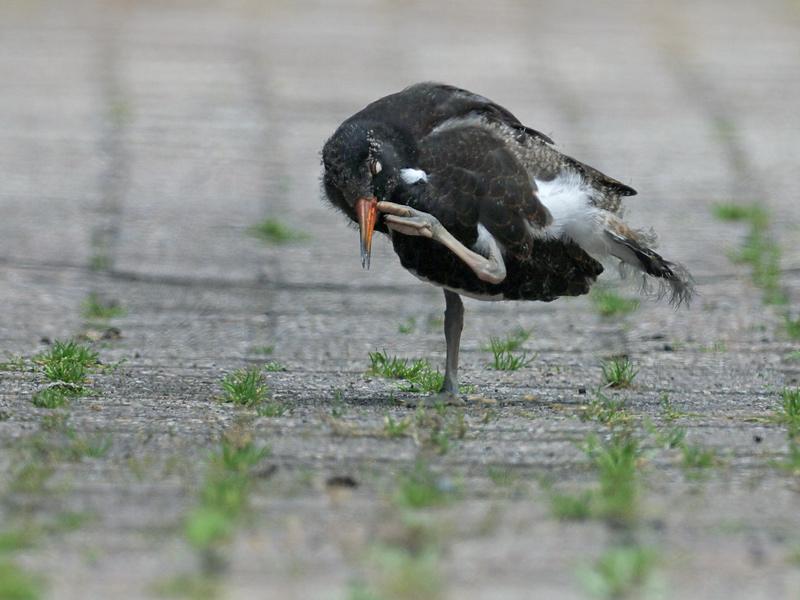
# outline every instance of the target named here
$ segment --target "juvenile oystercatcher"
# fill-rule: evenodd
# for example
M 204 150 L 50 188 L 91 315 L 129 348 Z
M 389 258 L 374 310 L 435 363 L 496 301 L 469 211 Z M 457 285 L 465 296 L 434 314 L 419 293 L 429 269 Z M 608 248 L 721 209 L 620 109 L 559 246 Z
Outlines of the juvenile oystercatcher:
M 686 269 L 663 258 L 653 250 L 655 235 L 631 228 L 621 218 L 621 197 L 635 195 L 634 189 L 556 150 L 551 138 L 522 124 L 511 112 L 486 98 L 457 87 L 435 83 L 421 83 L 379 99 L 343 122 L 323 147 L 324 188 L 328 201 L 359 225 L 362 267 L 369 268 L 372 236 L 375 230 L 388 235 L 403 267 L 422 280 L 444 288 L 446 305 L 444 329 L 447 349 L 444 384 L 440 394 L 448 402 L 458 402 L 458 358 L 463 319 L 462 295 L 482 300 L 528 300 L 551 301 L 559 297 L 586 294 L 603 269 L 599 259 L 617 260 L 621 268 L 641 273 L 645 290 L 648 278 L 659 282 L 658 290 L 676 305 L 689 300 L 693 283 Z

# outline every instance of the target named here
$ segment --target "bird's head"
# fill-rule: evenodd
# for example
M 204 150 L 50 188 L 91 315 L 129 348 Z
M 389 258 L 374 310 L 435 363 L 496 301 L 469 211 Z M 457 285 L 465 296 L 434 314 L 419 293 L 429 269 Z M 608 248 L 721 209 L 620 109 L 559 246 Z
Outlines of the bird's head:
M 378 220 L 377 202 L 390 199 L 395 190 L 401 183 L 400 171 L 406 166 L 412 164 L 415 153 L 413 145 L 396 130 L 382 124 L 356 121 L 344 123 L 325 144 L 322 154 L 324 169 L 323 182 L 326 195 L 332 204 L 341 210 L 359 224 L 362 266 L 369 268 L 372 236 L 375 229 L 385 232 L 385 225 Z

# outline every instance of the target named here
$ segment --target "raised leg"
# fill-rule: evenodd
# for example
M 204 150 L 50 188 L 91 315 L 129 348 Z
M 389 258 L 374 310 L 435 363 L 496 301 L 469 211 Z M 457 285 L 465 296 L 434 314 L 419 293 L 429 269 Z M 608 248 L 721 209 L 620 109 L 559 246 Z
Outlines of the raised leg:
M 379 202 L 377 206 L 378 210 L 385 214 L 384 219 L 389 228 L 403 234 L 430 238 L 440 243 L 448 248 L 466 264 L 470 267 L 479 279 L 491 283 L 500 283 L 506 278 L 505 264 L 499 248 L 492 239 L 489 245 L 488 257 L 483 256 L 466 247 L 458 240 L 432 215 L 417 210 L 410 207 L 389 202 Z
M 463 303 L 459 295 L 449 290 L 444 290 L 446 303 L 444 329 L 446 344 L 446 363 L 444 383 L 441 392 L 445 394 L 458 396 L 459 392 L 458 379 L 458 368 L 460 341 L 463 325 L 463 318 L 464 312 Z

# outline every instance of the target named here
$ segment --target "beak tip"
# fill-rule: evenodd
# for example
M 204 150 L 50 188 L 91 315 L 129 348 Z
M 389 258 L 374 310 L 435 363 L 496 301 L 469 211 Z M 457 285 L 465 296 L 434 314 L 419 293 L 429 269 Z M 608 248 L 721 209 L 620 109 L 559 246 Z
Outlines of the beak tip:
M 371 254 L 369 250 L 362 244 L 361 249 L 361 260 L 362 266 L 365 270 L 369 270 Z
M 356 210 L 360 231 L 360 245 L 362 268 L 369 271 L 371 252 L 371 242 L 374 228 L 377 217 L 377 200 L 374 198 L 360 198 L 356 204 Z

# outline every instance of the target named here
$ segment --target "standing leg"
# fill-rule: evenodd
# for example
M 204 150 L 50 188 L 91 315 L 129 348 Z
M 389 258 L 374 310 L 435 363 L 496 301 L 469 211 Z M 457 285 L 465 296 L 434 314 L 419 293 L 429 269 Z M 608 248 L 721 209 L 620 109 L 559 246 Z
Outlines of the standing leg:
M 446 344 L 446 367 L 442 393 L 458 397 L 459 392 L 458 379 L 458 368 L 460 341 L 463 325 L 463 316 L 464 312 L 462 300 L 457 293 L 444 289 L 446 303 L 444 329 Z

